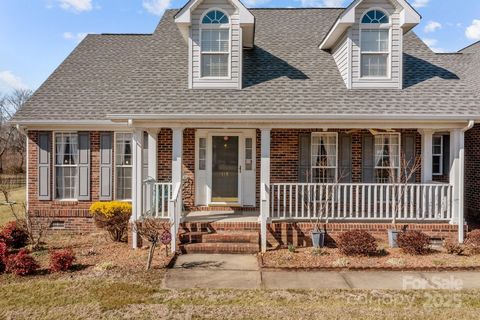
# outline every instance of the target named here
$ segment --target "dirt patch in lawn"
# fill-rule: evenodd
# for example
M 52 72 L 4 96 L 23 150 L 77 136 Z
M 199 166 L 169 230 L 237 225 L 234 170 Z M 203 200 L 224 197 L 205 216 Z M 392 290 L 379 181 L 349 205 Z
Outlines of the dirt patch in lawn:
M 108 234 L 101 232 L 82 235 L 53 235 L 45 238 L 45 245 L 41 250 L 33 252 L 32 255 L 39 263 L 41 267 L 37 274 L 31 277 L 16 277 L 12 275 L 0 275 L 0 279 L 7 281 L 28 281 L 32 278 L 61 279 L 64 278 L 72 279 L 79 278 L 121 278 L 125 280 L 131 279 L 137 281 L 141 280 L 161 282 L 163 278 L 165 268 L 171 261 L 174 256 L 170 253 L 167 255 L 164 247 L 158 247 L 155 251 L 151 270 L 147 272 L 145 269 L 147 259 L 148 251 L 147 247 L 134 250 L 129 247 L 127 243 L 114 242 L 109 239 Z M 49 268 L 49 252 L 52 250 L 62 249 L 65 248 L 70 248 L 75 252 L 76 260 L 73 270 L 66 272 L 54 273 L 50 273 Z
M 263 268 L 307 269 L 348 269 L 352 270 L 361 269 L 410 270 L 443 270 L 466 269 L 480 269 L 480 255 L 464 256 L 453 255 L 445 252 L 442 248 L 432 249 L 430 253 L 425 255 L 410 255 L 403 253 L 401 249 L 395 248 L 396 249 L 387 248 L 381 249 L 377 255 L 365 257 L 363 256 L 345 256 L 336 248 L 324 248 L 320 249 L 308 248 L 300 248 L 292 252 L 287 249 L 272 250 L 260 255 L 260 260 Z

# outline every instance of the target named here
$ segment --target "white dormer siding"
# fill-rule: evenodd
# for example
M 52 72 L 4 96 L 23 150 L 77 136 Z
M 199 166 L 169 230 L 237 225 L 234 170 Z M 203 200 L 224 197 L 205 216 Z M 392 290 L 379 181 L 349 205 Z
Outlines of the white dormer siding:
M 242 47 L 241 30 L 239 20 L 239 10 L 227 0 L 205 0 L 192 11 L 191 20 L 191 37 L 189 42 L 190 58 L 190 66 L 189 87 L 195 89 L 210 89 L 214 88 L 225 89 L 241 89 L 241 67 Z M 220 10 L 228 14 L 230 31 L 229 38 L 228 75 L 220 77 L 202 77 L 202 72 L 201 36 L 202 30 L 206 30 L 210 26 L 202 25 L 201 20 L 203 16 L 211 10 Z
M 365 0 L 356 7 L 355 14 L 355 24 L 351 27 L 350 31 L 352 42 L 351 73 L 351 88 L 402 88 L 402 64 L 403 56 L 402 41 L 403 33 L 400 24 L 400 14 L 401 8 L 393 2 L 389 0 Z M 387 71 L 386 76 L 371 77 L 366 77 L 362 75 L 361 66 L 361 30 L 379 27 L 364 25 L 361 22 L 363 15 L 373 9 L 378 9 L 387 13 L 389 20 L 389 26 L 382 25 L 382 29 L 388 30 L 389 38 L 388 44 Z
M 351 42 L 348 36 L 348 31 L 344 33 L 344 34 L 332 50 L 332 55 L 336 63 L 342 78 L 347 88 L 351 88 L 351 78 L 349 73 L 351 61 L 350 57 L 349 52 L 351 48 Z

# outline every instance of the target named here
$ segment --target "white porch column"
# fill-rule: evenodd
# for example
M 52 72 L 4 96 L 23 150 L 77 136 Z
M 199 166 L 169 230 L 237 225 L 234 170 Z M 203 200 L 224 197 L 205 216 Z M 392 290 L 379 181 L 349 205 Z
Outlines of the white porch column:
M 428 183 L 432 181 L 432 146 L 433 130 L 421 130 L 420 133 L 422 137 L 421 142 L 421 146 L 422 168 L 422 176 L 421 183 Z
M 269 208 L 270 210 L 270 152 L 271 130 L 270 128 L 261 128 L 261 162 L 260 185 L 261 189 L 260 191 L 261 201 L 260 205 L 261 227 L 261 248 L 262 252 L 266 252 L 267 244 L 267 222 L 269 221 L 270 215 Z
M 159 129 L 155 128 L 153 129 L 148 129 L 147 132 L 148 136 L 147 137 L 148 144 L 147 159 L 148 166 L 147 171 L 147 177 L 151 178 L 158 179 L 157 169 L 157 165 L 158 153 L 157 154 L 158 146 L 158 135 Z M 149 211 L 155 210 L 153 200 L 152 198 L 156 191 L 155 189 L 155 185 L 149 184 L 147 189 L 145 190 L 146 194 L 145 209 Z
M 171 247 L 172 252 L 175 252 L 176 246 L 176 241 L 178 230 L 181 212 L 183 207 L 182 198 L 182 192 L 181 187 L 183 175 L 182 165 L 183 147 L 183 128 L 172 128 L 172 196 L 176 189 L 180 186 L 180 189 L 176 204 L 172 201 L 169 202 L 169 213 L 170 217 L 172 238 Z
M 143 147 L 144 131 L 140 129 L 134 129 L 132 136 L 132 195 L 132 210 L 131 223 L 135 223 L 138 218 L 142 215 L 142 205 L 143 201 L 142 194 L 142 185 L 143 151 Z M 137 233 L 135 228 L 132 228 L 132 247 L 137 249 L 138 243 Z
M 453 214 L 451 223 L 458 224 L 458 239 L 459 243 L 463 243 L 464 239 L 464 132 L 460 129 L 455 129 L 450 131 L 450 177 L 449 181 L 452 186 L 453 184 L 453 201 L 452 206 Z

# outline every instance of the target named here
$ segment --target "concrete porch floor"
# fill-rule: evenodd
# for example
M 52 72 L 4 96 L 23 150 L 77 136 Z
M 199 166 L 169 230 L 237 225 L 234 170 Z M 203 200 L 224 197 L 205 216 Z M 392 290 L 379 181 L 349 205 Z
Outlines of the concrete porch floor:
M 182 222 L 259 222 L 259 217 L 260 213 L 257 211 L 238 211 L 227 210 L 223 211 L 194 211 L 184 212 L 182 219 Z

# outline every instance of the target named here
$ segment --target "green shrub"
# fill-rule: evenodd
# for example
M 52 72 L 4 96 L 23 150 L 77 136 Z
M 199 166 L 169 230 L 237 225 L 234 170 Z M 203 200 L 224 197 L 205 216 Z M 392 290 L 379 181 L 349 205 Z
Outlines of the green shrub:
M 132 211 L 132 206 L 129 202 L 114 201 L 109 202 L 97 202 L 92 204 L 90 208 L 90 212 L 93 216 L 97 226 L 108 231 L 112 240 L 117 242 L 126 241 L 128 224 Z
M 377 252 L 377 246 L 376 239 L 369 233 L 365 231 L 361 230 L 353 230 L 342 233 L 338 238 L 337 245 L 340 251 L 347 256 L 364 255 L 364 256 L 373 255 Z

